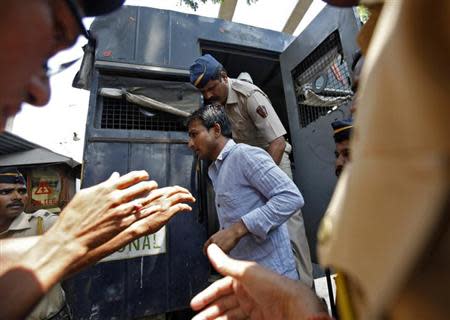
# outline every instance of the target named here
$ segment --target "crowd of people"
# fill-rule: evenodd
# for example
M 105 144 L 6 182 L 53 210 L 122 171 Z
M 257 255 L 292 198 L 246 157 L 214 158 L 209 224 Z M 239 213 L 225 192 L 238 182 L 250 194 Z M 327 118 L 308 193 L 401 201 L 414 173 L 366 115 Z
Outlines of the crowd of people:
M 362 29 L 360 41 L 363 58 L 356 62 L 358 95 L 355 120 L 332 123 L 336 146 L 336 173 L 339 177 L 335 192 L 320 226 L 318 254 L 322 265 L 337 270 L 338 311 L 341 319 L 447 319 L 450 313 L 447 293 L 450 266 L 449 207 L 449 120 L 450 78 L 445 66 L 450 52 L 449 3 L 442 0 L 432 4 L 417 0 L 379 1 L 362 1 L 375 13 Z M 194 319 L 332 319 L 312 288 L 312 270 L 301 210 L 304 199 L 292 180 L 288 156 L 291 147 L 284 138 L 286 132 L 265 93 L 251 82 L 229 78 L 220 63 L 208 54 L 196 60 L 191 67 L 191 82 L 203 93 L 205 104 L 188 119 L 189 146 L 201 158 L 211 161 L 208 173 L 216 193 L 216 205 L 221 229 L 205 242 L 205 250 L 212 264 L 224 277 L 192 298 L 191 306 L 198 313 Z M 189 190 L 178 186 L 159 188 L 146 171 L 135 171 L 121 176 L 116 172 L 106 181 L 78 192 L 57 218 L 48 212 L 23 213 L 26 189 L 22 175 L 12 167 L 0 171 L 0 319 L 23 319 L 39 313 L 41 318 L 71 319 L 58 282 L 110 254 L 137 238 L 157 231 L 179 212 L 192 210 L 187 203 L 195 201 Z M 6 118 L 18 112 L 23 101 L 38 106 L 48 102 L 50 92 L 46 62 L 54 54 L 73 45 L 79 34 L 90 37 L 81 18 L 109 13 L 123 5 L 123 0 L 42 0 L 25 1 L 6 0 L 1 2 L 0 33 L 3 39 L 0 63 L 4 72 L 0 77 L 0 129 L 4 130 Z M 327 0 L 329 4 L 344 6 L 359 4 L 357 0 Z

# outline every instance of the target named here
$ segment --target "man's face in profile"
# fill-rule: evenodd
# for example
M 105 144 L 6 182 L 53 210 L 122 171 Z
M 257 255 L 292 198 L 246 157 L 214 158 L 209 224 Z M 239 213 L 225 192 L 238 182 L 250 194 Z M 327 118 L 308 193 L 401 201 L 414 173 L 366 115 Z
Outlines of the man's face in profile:
M 40 0 L 26 1 L 6 0 L 1 2 L 0 21 L 0 31 L 2 46 L 0 53 L 0 67 L 2 71 L 0 78 L 0 131 L 3 131 L 7 118 L 14 115 L 20 111 L 21 103 L 26 102 L 38 106 L 45 105 L 50 97 L 50 91 L 48 79 L 45 74 L 45 66 L 48 59 L 59 51 L 68 48 L 74 44 L 80 32 L 78 23 L 65 1 L 59 0 L 48 1 Z
M 350 161 L 350 141 L 348 140 L 344 140 L 340 142 L 336 142 L 336 148 L 335 153 L 336 157 L 335 166 L 335 173 L 337 177 L 339 177 L 346 164 Z
M 207 104 L 215 103 L 219 103 L 223 105 L 225 104 L 228 96 L 228 79 L 226 76 L 222 76 L 216 80 L 212 80 L 208 81 L 206 85 L 200 90 L 204 98 L 204 103 Z

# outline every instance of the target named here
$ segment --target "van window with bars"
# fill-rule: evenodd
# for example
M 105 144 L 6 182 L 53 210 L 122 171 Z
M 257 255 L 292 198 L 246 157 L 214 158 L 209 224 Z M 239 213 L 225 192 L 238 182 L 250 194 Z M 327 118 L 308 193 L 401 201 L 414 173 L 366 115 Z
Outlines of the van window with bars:
M 106 129 L 133 130 L 144 130 L 167 131 L 185 131 L 184 118 L 168 113 L 156 110 L 151 110 L 147 108 L 139 106 L 128 101 L 124 98 L 119 99 L 106 97 L 102 97 L 103 105 L 100 124 L 101 128 Z
M 342 105 L 350 102 L 353 96 L 351 88 L 351 83 L 349 69 L 343 56 L 341 43 L 338 31 L 335 31 L 329 36 L 310 54 L 294 69 L 292 73 L 297 100 L 301 127 L 305 127 L 312 122 Z

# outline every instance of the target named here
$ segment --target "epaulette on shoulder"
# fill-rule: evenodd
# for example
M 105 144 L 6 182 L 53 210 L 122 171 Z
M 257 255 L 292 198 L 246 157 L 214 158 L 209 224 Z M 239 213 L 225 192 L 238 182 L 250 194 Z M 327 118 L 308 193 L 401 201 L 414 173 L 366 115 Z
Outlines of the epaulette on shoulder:
M 57 215 L 49 211 L 42 209 L 41 209 L 31 214 L 32 218 L 42 217 L 43 218 L 47 218 L 52 216 L 56 216 Z
M 253 93 L 256 91 L 261 91 L 258 87 L 252 84 L 245 81 L 235 80 L 234 80 L 231 85 L 232 89 L 233 89 L 238 92 L 247 97 L 248 97 Z

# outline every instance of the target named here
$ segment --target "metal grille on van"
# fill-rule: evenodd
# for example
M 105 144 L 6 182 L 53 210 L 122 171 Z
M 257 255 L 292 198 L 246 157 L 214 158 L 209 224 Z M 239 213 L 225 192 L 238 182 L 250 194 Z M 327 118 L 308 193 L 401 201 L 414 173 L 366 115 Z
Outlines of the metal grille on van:
M 125 98 L 119 99 L 103 97 L 103 107 L 101 119 L 101 128 L 109 129 L 132 130 L 145 130 L 168 131 L 186 131 L 183 121 L 185 119 L 171 114 L 155 110 L 146 109 L 135 104 L 128 102 Z
M 292 71 L 299 111 L 299 120 L 302 127 L 306 127 L 310 123 L 337 108 L 341 105 L 350 102 L 352 95 L 349 69 L 343 57 L 342 48 L 338 31 L 335 31 L 328 37 L 309 55 Z

